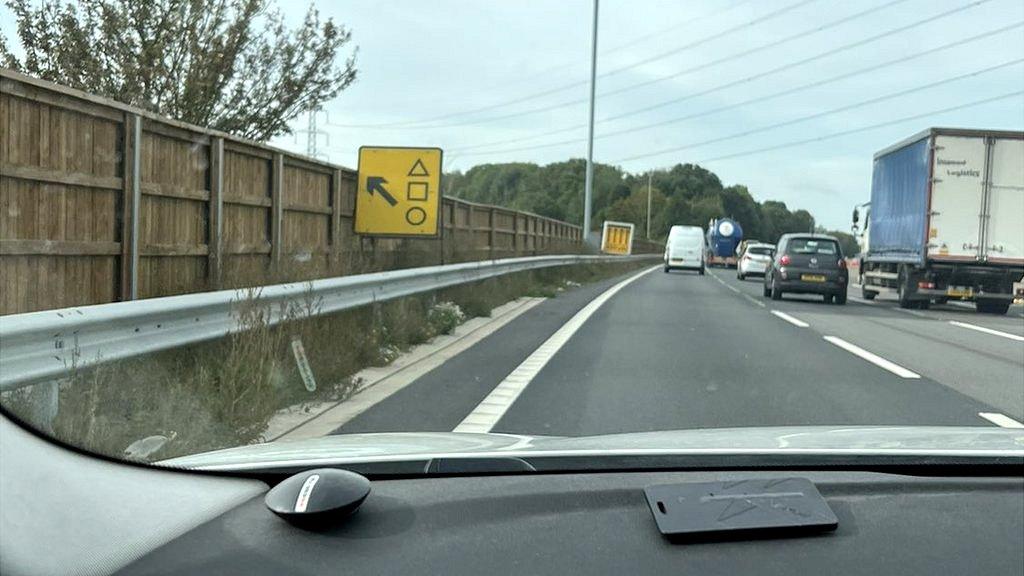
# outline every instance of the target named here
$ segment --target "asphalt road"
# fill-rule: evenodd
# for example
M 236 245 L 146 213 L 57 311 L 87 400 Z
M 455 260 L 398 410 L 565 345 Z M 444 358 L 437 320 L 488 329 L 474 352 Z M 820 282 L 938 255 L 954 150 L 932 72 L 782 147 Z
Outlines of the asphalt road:
M 819 297 L 793 296 L 777 303 L 762 297 L 760 279 L 736 280 L 734 270 L 713 269 L 704 277 L 691 273 L 654 271 L 643 275 L 614 294 L 565 339 L 543 363 L 533 353 L 592 300 L 627 276 L 570 290 L 529 310 L 491 335 L 341 427 L 337 433 L 397 431 L 452 431 L 483 403 L 497 419 L 490 432 L 571 436 L 691 428 L 791 425 L 998 425 L 978 414 L 993 415 L 1004 425 L 1024 421 L 1024 318 L 1018 305 L 1006 316 L 981 315 L 954 303 L 923 311 L 900 310 L 893 299 L 859 300 L 853 287 L 848 305 L 824 304 Z M 528 377 L 510 377 L 521 393 L 497 409 L 491 391 L 509 386 L 509 375 L 528 358 L 527 367 L 543 366 Z

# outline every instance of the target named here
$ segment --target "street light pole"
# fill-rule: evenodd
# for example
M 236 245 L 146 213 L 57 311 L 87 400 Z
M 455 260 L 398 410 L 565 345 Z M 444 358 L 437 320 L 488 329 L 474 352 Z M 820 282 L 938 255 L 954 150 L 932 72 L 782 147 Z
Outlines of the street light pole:
M 593 151 L 596 81 L 596 68 L 598 33 L 598 0 L 593 0 L 593 13 L 591 55 L 590 92 L 589 105 L 589 120 L 585 188 L 583 228 L 583 242 L 589 241 L 591 228 L 591 212 L 593 177 Z
M 648 174 L 647 201 L 646 233 L 647 240 L 650 240 L 651 236 L 650 233 L 651 223 L 651 203 L 652 183 L 652 179 L 653 169 L 651 169 Z

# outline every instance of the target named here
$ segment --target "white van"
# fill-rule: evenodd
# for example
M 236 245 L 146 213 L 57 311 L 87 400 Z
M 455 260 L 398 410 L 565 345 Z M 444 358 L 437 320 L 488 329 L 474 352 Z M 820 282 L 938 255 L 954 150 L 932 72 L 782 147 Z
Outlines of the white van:
M 705 274 L 705 237 L 704 230 L 698 226 L 673 226 L 670 230 L 669 237 L 667 241 L 664 256 L 664 270 L 667 274 L 671 269 L 686 269 L 697 270 L 701 276 Z

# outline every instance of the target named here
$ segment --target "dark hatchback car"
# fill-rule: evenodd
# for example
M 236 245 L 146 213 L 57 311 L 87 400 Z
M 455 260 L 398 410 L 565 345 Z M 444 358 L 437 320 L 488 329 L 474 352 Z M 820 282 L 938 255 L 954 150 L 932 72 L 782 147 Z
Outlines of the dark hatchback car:
M 817 234 L 785 234 L 779 240 L 775 256 L 764 277 L 764 296 L 778 301 L 784 293 L 810 293 L 823 295 L 824 301 L 845 304 L 847 299 L 848 272 L 838 240 L 832 236 Z

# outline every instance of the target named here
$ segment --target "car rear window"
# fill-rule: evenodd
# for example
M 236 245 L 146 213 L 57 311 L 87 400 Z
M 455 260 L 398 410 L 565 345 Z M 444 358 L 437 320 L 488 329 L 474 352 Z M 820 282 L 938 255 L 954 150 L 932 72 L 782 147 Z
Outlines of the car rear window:
M 820 254 L 833 255 L 838 254 L 839 248 L 837 242 L 830 240 L 797 238 L 790 241 L 786 251 L 791 254 Z
M 767 247 L 751 247 L 747 249 L 750 254 L 759 255 L 771 255 L 771 249 Z

